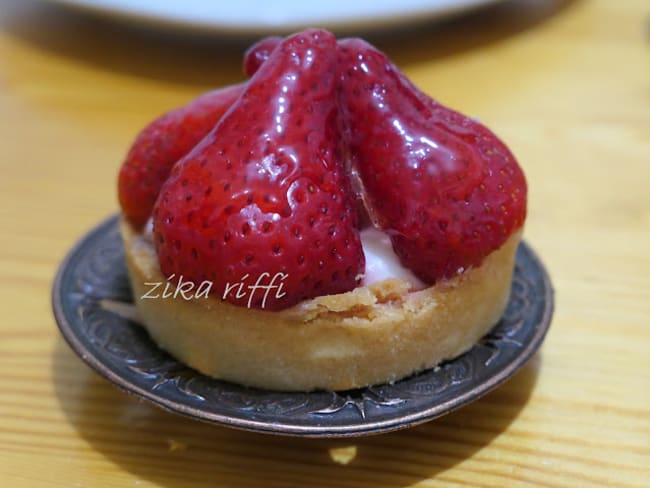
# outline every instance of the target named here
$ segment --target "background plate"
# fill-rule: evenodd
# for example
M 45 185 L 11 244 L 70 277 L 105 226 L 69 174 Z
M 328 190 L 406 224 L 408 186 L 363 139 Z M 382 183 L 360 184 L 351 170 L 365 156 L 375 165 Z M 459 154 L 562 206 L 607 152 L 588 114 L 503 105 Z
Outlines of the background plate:
M 94 229 L 81 240 L 62 263 L 53 286 L 53 308 L 60 330 L 72 348 L 88 365 L 117 386 L 171 411 L 204 421 L 259 432 L 317 437 L 353 436 L 391 431 L 425 422 L 473 401 L 502 383 L 526 362 L 539 347 L 550 324 L 553 308 L 553 295 L 550 282 L 542 264 L 526 244 L 522 243 L 518 249 L 511 296 L 504 316 L 494 329 L 467 353 L 438 367 L 394 383 L 343 392 L 288 393 L 263 391 L 209 378 L 181 364 L 155 345 L 141 326 L 114 312 L 121 307 L 128 310 L 132 302 L 123 249 L 118 227 L 118 216 L 113 216 Z
M 150 0 L 47 0 L 53 3 L 79 8 L 132 21 L 151 23 L 177 29 L 254 34 L 289 32 L 307 26 L 318 26 L 338 30 L 364 29 L 401 25 L 416 21 L 444 17 L 483 5 L 495 3 L 501 0 L 332 0 L 322 2 L 283 0 L 265 1 L 255 0 L 220 1 L 191 0 L 154 2 Z

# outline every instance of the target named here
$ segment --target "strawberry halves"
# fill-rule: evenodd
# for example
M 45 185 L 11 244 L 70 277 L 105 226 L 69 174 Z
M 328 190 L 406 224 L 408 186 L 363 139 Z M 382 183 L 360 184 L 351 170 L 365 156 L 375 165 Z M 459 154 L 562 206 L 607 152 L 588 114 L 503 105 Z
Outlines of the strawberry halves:
M 283 309 L 307 298 L 347 291 L 357 286 L 366 266 L 358 231 L 359 224 L 373 225 L 387 233 L 402 264 L 428 284 L 453 276 L 475 265 L 499 247 L 525 222 L 527 189 L 524 175 L 508 148 L 483 125 L 437 103 L 415 87 L 383 54 L 361 39 L 336 40 L 326 31 L 308 30 L 285 39 L 271 37 L 260 40 L 245 53 L 244 70 L 254 75 L 250 82 L 211 92 L 153 122 L 139 135 L 120 173 L 119 196 L 125 217 L 135 228 L 141 228 L 154 210 L 154 232 L 161 269 L 169 279 L 212 283 L 212 292 L 236 305 L 273 309 Z

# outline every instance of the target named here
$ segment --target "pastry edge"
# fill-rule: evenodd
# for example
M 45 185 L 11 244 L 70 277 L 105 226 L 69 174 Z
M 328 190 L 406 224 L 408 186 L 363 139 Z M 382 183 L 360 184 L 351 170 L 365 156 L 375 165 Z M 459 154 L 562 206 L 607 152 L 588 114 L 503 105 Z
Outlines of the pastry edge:
M 164 282 L 153 244 L 122 220 L 120 226 L 134 298 L 140 320 L 156 343 L 182 362 L 209 376 L 259 388 L 289 391 L 342 390 L 395 381 L 419 371 L 434 367 L 444 360 L 455 358 L 468 350 L 498 322 L 508 301 L 517 246 L 521 237 L 521 229 L 515 233 L 498 249 L 486 257 L 480 266 L 420 291 L 408 292 L 409 284 L 400 280 L 388 280 L 340 294 L 314 298 L 282 311 L 270 311 L 238 307 L 214 297 L 188 300 L 177 298 L 141 299 L 150 287 L 145 283 Z

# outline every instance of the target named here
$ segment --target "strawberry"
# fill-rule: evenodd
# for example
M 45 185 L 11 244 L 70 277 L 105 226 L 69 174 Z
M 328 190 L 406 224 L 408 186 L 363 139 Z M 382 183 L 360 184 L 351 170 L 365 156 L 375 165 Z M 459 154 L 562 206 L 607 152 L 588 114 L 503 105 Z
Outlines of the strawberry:
M 271 53 L 278 45 L 282 40 L 282 38 L 278 36 L 268 36 L 257 42 L 247 49 L 244 56 L 243 67 L 244 73 L 251 77 L 256 72 L 264 61 L 269 57 Z
M 242 92 L 244 85 L 239 84 L 205 93 L 186 105 L 171 111 L 156 119 L 140 132 L 127 155 L 118 176 L 118 197 L 123 213 L 132 226 L 137 229 L 142 228 L 150 216 L 156 199 L 162 185 L 169 175 L 172 166 L 204 137 Z
M 523 225 L 526 213 L 526 183 L 522 172 L 511 152 L 494 134 L 481 124 L 441 105 L 421 92 L 379 51 L 359 38 L 339 41 L 340 87 L 341 108 L 345 124 L 345 138 L 349 147 L 351 172 L 360 174 L 363 198 L 374 224 L 389 233 L 394 249 L 402 263 L 424 281 L 430 283 L 452 276 L 471 266 L 478 266 L 486 255 L 500 247 L 513 232 Z
M 118 180 L 118 197 L 123 213 L 132 226 L 137 229 L 142 228 L 150 216 L 156 199 L 162 185 L 169 175 L 173 164 L 186 154 L 213 128 L 216 123 L 243 91 L 245 84 L 238 84 L 205 93 L 186 105 L 166 113 L 149 124 L 137 137 L 131 148 L 121 169 Z M 269 37 L 260 41 L 247 50 L 245 56 L 245 68 L 248 75 L 252 75 L 266 59 L 270 53 L 280 41 L 280 37 Z
M 177 163 L 162 188 L 153 213 L 155 243 L 162 272 L 169 278 L 188 280 L 197 285 L 210 281 L 212 293 L 236 305 L 276 310 L 288 307 L 307 298 L 347 291 L 357 286 L 365 265 L 352 199 L 342 162 L 337 105 L 337 54 L 335 38 L 326 31 L 308 30 L 283 40 L 253 77 L 242 95 L 201 143 Z M 248 287 L 258 284 L 269 285 L 275 278 L 276 289 L 269 294 Z

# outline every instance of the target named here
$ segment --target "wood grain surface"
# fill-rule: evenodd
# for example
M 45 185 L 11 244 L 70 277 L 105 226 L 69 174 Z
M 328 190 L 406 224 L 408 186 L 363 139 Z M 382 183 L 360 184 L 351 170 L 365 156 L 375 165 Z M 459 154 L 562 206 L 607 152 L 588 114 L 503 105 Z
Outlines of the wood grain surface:
M 88 369 L 67 347 L 58 334 L 50 309 L 49 289 L 58 264 L 71 245 L 94 224 L 117 209 L 114 177 L 133 135 L 151 118 L 212 87 L 240 80 L 240 57 L 248 41 L 164 34 L 115 24 L 32 2 L 0 0 L 0 307 L 0 487 L 62 487 L 337 486 L 356 487 L 563 486 L 650 487 L 650 4 L 645 0 L 513 1 L 455 20 L 371 36 L 422 88 L 443 102 L 482 119 L 508 142 L 524 167 L 530 184 L 530 211 L 525 236 L 547 263 L 556 289 L 557 308 L 552 328 L 540 353 L 510 382 L 468 407 L 417 428 L 360 440 L 320 441 L 265 436 L 210 426 L 168 414 L 119 392 Z

